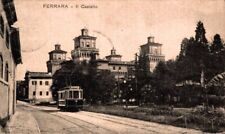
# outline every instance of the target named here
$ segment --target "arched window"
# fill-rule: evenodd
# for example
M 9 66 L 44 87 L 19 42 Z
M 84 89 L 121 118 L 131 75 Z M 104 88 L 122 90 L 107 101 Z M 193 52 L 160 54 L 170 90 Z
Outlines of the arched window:
M 9 78 L 9 70 L 8 63 L 6 63 L 5 68 L 5 78 L 4 76 L 5 80 L 6 81 L 8 82 Z
M 0 78 L 3 78 L 3 59 L 1 55 L 0 56 Z

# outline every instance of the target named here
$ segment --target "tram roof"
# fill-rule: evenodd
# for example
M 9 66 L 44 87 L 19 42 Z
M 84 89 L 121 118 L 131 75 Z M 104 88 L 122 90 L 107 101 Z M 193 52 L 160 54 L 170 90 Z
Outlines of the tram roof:
M 60 92 L 67 90 L 74 90 L 72 91 L 83 90 L 79 87 L 81 86 L 69 86 L 61 88 L 58 92 L 59 92 L 62 91 Z

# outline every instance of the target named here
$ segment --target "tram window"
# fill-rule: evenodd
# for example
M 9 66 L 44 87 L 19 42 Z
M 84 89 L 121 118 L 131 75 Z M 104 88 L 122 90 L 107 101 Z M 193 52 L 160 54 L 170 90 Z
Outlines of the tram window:
M 73 97 L 75 98 L 79 98 L 79 96 L 78 91 L 73 91 Z
M 65 91 L 64 94 L 64 98 L 68 98 L 67 95 L 67 91 Z
M 72 91 L 69 91 L 69 98 L 73 98 L 72 95 Z
M 62 93 L 59 94 L 59 99 L 62 99 Z

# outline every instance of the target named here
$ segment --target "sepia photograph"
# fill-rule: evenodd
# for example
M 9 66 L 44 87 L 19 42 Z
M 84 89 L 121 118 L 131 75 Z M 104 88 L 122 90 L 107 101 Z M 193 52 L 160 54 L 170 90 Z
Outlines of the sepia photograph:
M 0 134 L 134 134 L 192 134 L 215 133 L 225 133 L 225 0 L 0 0 Z

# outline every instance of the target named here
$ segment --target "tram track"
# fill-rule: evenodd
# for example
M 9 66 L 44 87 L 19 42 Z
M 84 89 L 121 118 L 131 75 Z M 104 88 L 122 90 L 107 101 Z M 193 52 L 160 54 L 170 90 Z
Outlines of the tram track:
M 72 118 L 69 116 L 61 114 L 58 112 L 45 112 L 45 110 L 38 108 L 37 108 L 34 106 L 24 105 L 23 109 L 31 112 L 32 114 L 35 111 L 37 111 L 47 114 L 51 116 L 55 116 L 56 118 L 60 118 L 60 119 L 68 122 L 72 124 L 81 128 L 89 134 L 99 134 L 105 132 L 103 133 L 112 134 L 117 134 L 117 132 L 111 130 L 94 124 L 95 123 L 91 123 L 87 121 L 81 120 L 76 118 Z M 39 131 L 44 133 L 46 132 L 42 130 L 41 127 L 38 126 L 39 129 L 41 130 Z M 99 131 L 101 132 L 98 132 Z

